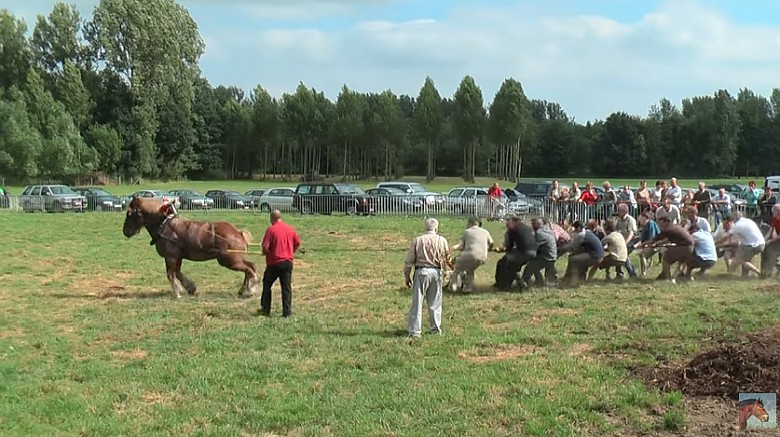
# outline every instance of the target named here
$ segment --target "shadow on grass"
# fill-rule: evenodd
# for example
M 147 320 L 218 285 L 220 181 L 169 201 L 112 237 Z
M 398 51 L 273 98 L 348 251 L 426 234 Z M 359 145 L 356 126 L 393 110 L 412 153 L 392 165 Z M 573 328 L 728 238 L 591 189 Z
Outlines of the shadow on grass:
M 369 330 L 371 329 L 360 329 L 356 330 L 324 330 L 306 331 L 310 334 L 316 334 L 332 336 L 352 337 L 367 336 L 374 336 L 386 338 L 399 338 L 408 336 L 408 332 L 403 329 Z

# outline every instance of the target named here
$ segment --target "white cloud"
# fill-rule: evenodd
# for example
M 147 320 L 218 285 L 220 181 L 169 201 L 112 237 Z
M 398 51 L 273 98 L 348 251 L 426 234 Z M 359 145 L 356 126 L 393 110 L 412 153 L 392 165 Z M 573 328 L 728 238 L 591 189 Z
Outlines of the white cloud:
M 738 25 L 724 15 L 695 1 L 667 1 L 658 9 L 634 22 L 622 23 L 606 17 L 593 15 L 569 16 L 551 10 L 544 14 L 529 14 L 527 9 L 491 9 L 489 2 L 479 7 L 457 9 L 445 19 L 432 20 L 424 17 L 409 22 L 365 21 L 340 31 L 325 31 L 313 29 L 280 29 L 257 32 L 233 50 L 237 54 L 248 48 L 253 58 L 231 68 L 236 74 L 224 78 L 248 88 L 259 82 L 271 89 L 293 91 L 299 81 L 321 90 L 334 100 L 342 83 L 362 91 L 380 91 L 391 87 L 395 92 L 417 95 L 426 75 L 433 77 L 442 95 L 451 97 L 464 75 L 472 75 L 483 90 L 485 101 L 489 103 L 503 80 L 511 76 L 520 81 L 529 97 L 556 101 L 580 121 L 604 117 L 618 110 L 644 115 L 652 104 L 664 96 L 676 102 L 686 97 L 712 93 L 723 87 L 735 92 L 743 85 L 765 95 L 778 84 L 776 74 L 780 69 L 780 28 Z M 216 77 L 224 71 L 223 65 L 207 64 L 203 71 Z

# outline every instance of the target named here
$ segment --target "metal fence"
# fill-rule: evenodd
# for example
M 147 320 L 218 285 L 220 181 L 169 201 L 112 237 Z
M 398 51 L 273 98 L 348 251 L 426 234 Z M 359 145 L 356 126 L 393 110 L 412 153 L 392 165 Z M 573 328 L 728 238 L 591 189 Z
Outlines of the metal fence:
M 556 222 L 585 221 L 589 219 L 605 219 L 616 214 L 619 202 L 600 202 L 590 205 L 580 202 L 562 202 L 552 201 L 547 198 L 521 197 L 493 199 L 486 196 L 460 197 L 443 195 L 413 196 L 415 195 L 371 196 L 360 194 L 337 195 L 327 194 L 314 194 L 273 197 L 229 196 L 217 197 L 173 197 L 166 200 L 182 211 L 197 211 L 270 212 L 273 208 L 287 213 L 362 216 L 476 216 L 482 218 L 506 219 L 511 216 L 530 217 L 541 217 Z M 49 196 L 0 196 L 0 211 L 21 212 L 124 212 L 131 198 L 127 197 L 101 198 L 60 198 Z M 745 216 L 753 218 L 761 216 L 760 208 L 747 206 L 743 203 L 736 203 L 728 206 L 728 211 L 739 211 Z M 654 205 L 639 203 L 628 203 L 630 214 L 636 218 L 645 210 L 654 209 Z M 710 214 L 717 224 L 719 217 L 727 211 L 717 211 L 713 209 Z

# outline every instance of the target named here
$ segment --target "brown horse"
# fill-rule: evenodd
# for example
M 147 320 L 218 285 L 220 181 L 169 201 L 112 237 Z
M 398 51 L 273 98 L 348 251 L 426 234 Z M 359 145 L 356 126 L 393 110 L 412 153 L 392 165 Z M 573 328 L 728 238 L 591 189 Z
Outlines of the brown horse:
M 764 406 L 763 402 L 760 398 L 758 399 L 751 398 L 739 401 L 738 405 L 739 411 L 738 420 L 739 430 L 746 430 L 747 421 L 751 416 L 755 416 L 759 421 L 764 422 L 769 421 L 769 415 Z
M 211 222 L 193 221 L 175 216 L 168 216 L 160 210 L 162 203 L 159 199 L 135 197 L 129 204 L 123 227 L 123 236 L 130 238 L 136 235 L 145 227 L 152 238 L 150 245 L 154 245 L 159 255 L 165 259 L 167 274 L 175 298 L 180 298 L 183 289 L 193 296 L 196 292 L 198 286 L 181 272 L 182 261 L 185 259 L 193 261 L 206 261 L 216 259 L 219 264 L 232 270 L 245 272 L 244 281 L 238 293 L 242 297 L 251 297 L 260 288 L 256 265 L 248 260 L 241 252 L 248 252 L 251 241 L 251 234 L 239 230 L 229 222 Z

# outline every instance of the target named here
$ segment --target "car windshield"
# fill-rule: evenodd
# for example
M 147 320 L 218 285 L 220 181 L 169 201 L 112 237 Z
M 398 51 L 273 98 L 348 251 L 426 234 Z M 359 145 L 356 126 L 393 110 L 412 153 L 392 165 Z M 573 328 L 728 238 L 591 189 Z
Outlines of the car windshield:
M 230 196 L 241 196 L 241 194 L 236 191 L 227 191 L 226 190 L 225 195 Z
M 413 184 L 409 184 L 410 189 L 414 192 L 426 192 L 428 191 L 423 185 L 415 183 L 411 183 Z
M 363 190 L 358 187 L 351 185 L 337 185 L 338 190 L 339 189 L 340 194 L 366 194 Z
M 106 191 L 102 189 L 91 189 L 92 194 L 102 196 L 111 196 L 111 194 Z
M 182 195 L 193 196 L 198 196 L 202 197 L 202 196 L 199 192 L 190 190 L 185 190 L 180 192 L 181 194 Z
M 71 188 L 64 186 L 53 186 L 49 187 L 52 194 L 56 195 L 69 194 L 77 194 Z

